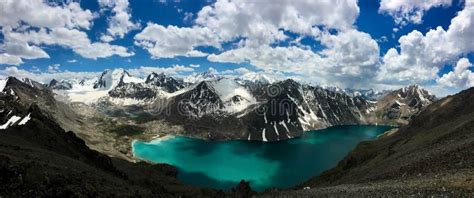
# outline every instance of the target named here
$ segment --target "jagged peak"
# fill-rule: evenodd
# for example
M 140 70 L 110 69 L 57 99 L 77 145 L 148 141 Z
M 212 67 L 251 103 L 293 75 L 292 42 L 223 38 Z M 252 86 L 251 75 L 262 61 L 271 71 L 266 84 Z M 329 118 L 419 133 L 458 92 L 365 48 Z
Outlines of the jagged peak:
M 185 82 L 192 83 L 198 83 L 202 81 L 215 80 L 220 78 L 218 75 L 213 72 L 209 71 L 205 71 L 207 72 L 195 73 L 194 73 L 188 76 L 184 79 Z
M 94 84 L 93 88 L 96 89 L 100 88 L 105 89 L 111 89 L 119 85 L 121 85 L 127 83 L 140 83 L 144 82 L 144 80 L 140 78 L 132 76 L 129 72 L 124 69 L 120 68 L 116 68 L 118 69 L 112 69 L 114 70 L 108 69 L 104 70 L 99 78 Z
M 262 73 L 250 72 L 236 78 L 236 80 L 245 82 L 249 82 L 266 84 L 270 84 L 275 82 L 275 80 Z
M 157 78 L 160 80 L 165 79 L 172 79 L 170 78 L 175 79 L 171 76 L 166 75 L 164 72 L 159 73 L 159 74 L 155 72 L 151 72 L 153 73 L 150 73 L 147 77 L 145 82 L 147 83 L 152 81 Z
M 57 82 L 57 80 L 53 78 L 50 82 L 49 84 L 52 85 L 50 84 L 55 84 L 59 82 L 58 80 Z
M 286 79 L 278 83 L 280 84 L 288 86 L 292 86 L 299 87 L 302 85 L 297 81 L 293 79 L 290 78 Z
M 24 78 L 21 80 L 15 77 L 11 76 L 9 76 L 6 80 L 6 86 L 17 85 L 27 85 L 31 87 L 34 85 L 30 84 L 34 81 L 30 80 L 28 78 Z M 27 79 L 28 79 L 29 80 L 25 80 Z
M 436 97 L 435 95 L 430 93 L 428 90 L 424 89 L 421 85 L 416 84 L 413 84 L 406 86 L 398 90 L 400 92 L 410 95 L 421 95 L 429 97 Z

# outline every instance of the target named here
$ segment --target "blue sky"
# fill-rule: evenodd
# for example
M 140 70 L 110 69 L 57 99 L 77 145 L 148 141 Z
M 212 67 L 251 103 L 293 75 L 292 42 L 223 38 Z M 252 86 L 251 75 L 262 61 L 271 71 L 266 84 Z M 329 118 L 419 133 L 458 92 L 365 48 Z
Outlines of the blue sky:
M 473 22 L 458 20 L 466 25 L 467 31 L 450 28 L 453 19 L 461 12 L 465 12 L 465 18 L 472 17 L 471 0 L 433 0 L 418 4 L 414 1 L 392 0 L 377 1 L 373 0 L 346 1 L 335 1 L 332 6 L 319 1 L 255 1 L 236 0 L 231 1 L 183 0 L 179 1 L 139 0 L 93 0 L 59 3 L 38 1 L 38 8 L 25 8 L 22 12 L 31 12 L 33 17 L 39 9 L 57 8 L 57 14 L 51 10 L 50 16 L 57 17 L 62 9 L 72 16 L 62 27 L 53 21 L 33 21 L 22 17 L 13 11 L 2 13 L 0 40 L 0 65 L 3 75 L 32 73 L 60 73 L 65 71 L 78 72 L 99 72 L 107 68 L 174 67 L 178 65 L 188 68 L 177 72 L 184 74 L 210 70 L 239 75 L 238 69 L 242 72 L 257 72 L 295 77 L 318 84 L 332 84 L 343 87 L 368 87 L 389 88 L 415 83 L 421 84 L 443 93 L 453 92 L 471 86 L 472 67 L 468 66 L 456 74 L 453 69 L 461 59 L 467 58 L 467 64 L 474 62 L 473 47 L 467 46 L 457 48 L 458 42 L 472 45 Z M 103 54 L 94 54 L 95 47 L 80 47 L 81 43 L 58 41 L 49 37 L 58 28 L 65 28 L 70 31 L 80 31 L 87 35 L 72 40 L 86 39 L 84 43 L 99 43 L 104 46 Z M 443 43 L 437 43 L 427 33 L 439 27 L 444 31 L 441 35 L 446 42 L 446 48 L 457 47 L 453 49 L 430 51 L 431 49 L 444 48 Z M 108 31 L 118 11 L 127 16 L 117 25 L 122 27 L 115 34 Z M 411 35 L 410 39 L 405 39 L 406 46 L 416 47 L 421 38 L 426 46 L 422 49 L 407 49 L 402 51 L 399 39 Z M 27 33 L 38 32 L 42 29 L 47 33 L 33 40 Z M 448 37 L 465 33 L 466 40 L 461 41 Z M 300 18 L 281 19 L 286 15 L 294 14 Z M 72 3 L 78 4 L 80 11 L 70 9 Z M 14 6 L 15 1 L 6 1 L 5 6 Z M 385 56 L 392 47 L 397 53 Z M 232 15 L 226 14 L 228 8 L 233 8 Z M 20 43 L 26 47 L 21 48 L 11 43 Z M 101 39 L 105 35 L 111 36 L 111 40 Z M 453 76 L 440 79 L 451 72 Z M 420 35 L 410 34 L 418 30 Z M 197 52 L 201 55 L 188 55 Z M 206 14 L 205 9 L 212 10 Z M 425 60 L 428 53 L 430 59 Z

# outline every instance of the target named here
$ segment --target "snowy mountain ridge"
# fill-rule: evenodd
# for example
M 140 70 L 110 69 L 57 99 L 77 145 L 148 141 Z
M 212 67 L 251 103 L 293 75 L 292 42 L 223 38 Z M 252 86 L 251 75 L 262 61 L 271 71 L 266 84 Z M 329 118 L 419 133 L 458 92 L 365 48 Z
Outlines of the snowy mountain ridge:
M 231 78 L 221 77 L 208 73 L 193 76 L 207 77 L 203 81 L 192 83 L 164 74 L 151 73 L 145 78 L 137 77 L 122 69 L 104 71 L 101 75 L 90 79 L 52 80 L 46 87 L 52 90 L 55 94 L 55 99 L 70 103 L 83 103 L 111 117 L 124 116 L 140 117 L 146 120 L 163 120 L 170 124 L 184 127 L 186 131 L 194 136 L 207 136 L 218 139 L 225 138 L 235 138 L 264 141 L 275 141 L 300 136 L 305 131 L 324 128 L 337 125 L 356 124 L 385 124 L 394 125 L 403 124 L 408 121 L 427 105 L 437 99 L 419 86 L 410 86 L 390 92 L 383 93 L 372 90 L 351 90 L 334 87 L 313 86 L 290 79 L 273 82 L 263 75 L 255 75 L 245 81 L 241 78 Z M 25 81 L 26 84 L 35 84 L 30 81 Z

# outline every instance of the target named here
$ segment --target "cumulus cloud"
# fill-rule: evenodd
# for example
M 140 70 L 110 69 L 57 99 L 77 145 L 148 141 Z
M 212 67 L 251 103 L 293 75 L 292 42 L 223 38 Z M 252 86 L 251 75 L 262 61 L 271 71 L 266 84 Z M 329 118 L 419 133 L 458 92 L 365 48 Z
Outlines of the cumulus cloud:
M 23 59 L 49 58 L 49 55 L 41 47 L 44 45 L 57 45 L 71 49 L 75 52 L 84 57 L 93 59 L 107 57 L 114 55 L 125 56 L 131 56 L 134 52 L 129 52 L 125 47 L 98 42 L 91 42 L 87 35 L 82 29 L 89 29 L 92 24 L 92 20 L 97 16 L 89 10 L 83 10 L 77 2 L 70 2 L 62 4 L 48 4 L 41 0 L 21 1 L 6 0 L 2 2 L 2 9 L 0 9 L 0 24 L 2 33 L 4 38 L 3 42 L 0 46 L 0 64 L 18 65 L 23 63 Z
M 23 63 L 23 62 L 20 57 L 12 55 L 10 55 L 7 53 L 2 53 L 4 54 L 0 54 L 0 64 L 13 65 L 18 65 Z
M 211 46 L 219 48 L 220 44 L 217 36 L 208 28 L 203 27 L 183 28 L 171 25 L 166 27 L 158 24 L 148 23 L 146 27 L 139 34 L 135 35 L 135 44 L 144 48 L 151 54 L 153 58 L 171 58 L 177 56 L 184 56 L 193 57 L 206 56 L 207 54 L 196 49 L 199 46 Z
M 4 79 L 10 76 L 13 76 L 20 79 L 24 78 L 28 78 L 37 81 L 41 83 L 48 83 L 53 79 L 59 80 L 82 79 L 93 78 L 98 76 L 102 73 L 100 72 L 73 72 L 69 71 L 53 72 L 42 72 L 30 71 L 22 69 L 19 69 L 18 67 L 10 66 L 12 67 L 7 67 L 3 69 L 0 69 L 0 78 Z
M 390 83 L 403 83 L 416 82 L 421 83 L 436 79 L 438 71 L 446 65 L 453 64 L 460 56 L 474 51 L 474 24 L 474 2 L 467 0 L 464 9 L 457 14 L 458 15 L 451 20 L 451 24 L 446 31 L 441 27 L 429 30 L 424 36 L 420 31 L 415 30 L 404 36 L 400 37 L 399 41 L 400 45 L 400 50 L 393 48 L 389 49 L 387 53 L 383 56 L 383 62 L 378 73 L 378 80 Z
M 246 37 L 252 39 L 256 39 L 262 42 L 271 42 L 276 40 L 280 40 L 285 38 L 280 29 L 298 33 L 311 34 L 314 26 L 326 26 L 327 28 L 342 29 L 351 28 L 359 13 L 359 8 L 356 0 L 318 1 L 308 0 L 292 1 L 288 0 L 278 1 L 263 1 L 241 0 L 219 0 L 213 4 L 205 7 L 197 14 L 196 23 L 214 30 L 223 40 L 231 40 L 238 37 Z
M 129 0 L 99 0 L 99 5 L 104 8 L 110 9 L 114 15 L 108 19 L 108 25 L 107 34 L 101 35 L 101 40 L 105 42 L 109 42 L 118 38 L 124 38 L 125 34 L 132 30 L 141 28 L 139 23 L 135 23 L 131 21 L 131 15 L 129 7 Z
M 7 46 L 10 39 L 20 41 L 24 43 L 30 43 L 38 45 L 57 45 L 68 48 L 72 49 L 73 51 L 86 58 L 94 59 L 108 57 L 114 55 L 118 55 L 124 57 L 132 56 L 134 53 L 128 51 L 125 47 L 103 43 L 98 42 L 92 43 L 85 32 L 75 29 L 61 28 L 45 29 L 43 28 L 37 31 L 33 30 L 25 31 L 21 33 L 15 32 L 4 32 L 5 40 Z
M 462 58 L 460 59 L 459 59 L 453 71 L 450 72 L 437 79 L 438 84 L 439 84 L 446 87 L 453 87 L 458 89 L 462 89 L 472 87 L 474 86 L 474 72 L 468 69 L 474 66 L 469 61 L 467 58 Z
M 380 3 L 379 13 L 385 13 L 393 17 L 396 23 L 403 26 L 409 23 L 413 23 L 418 24 L 422 23 L 422 19 L 425 12 L 431 8 L 436 7 L 446 6 L 450 6 L 453 0 L 382 0 Z
M 49 65 L 48 68 L 48 72 L 53 73 L 61 72 L 60 71 L 60 64 L 52 64 L 54 65 Z
M 343 30 L 351 28 L 359 13 L 359 8 L 356 0 L 319 1 L 305 0 L 296 2 L 287 0 L 275 2 L 240 0 L 219 0 L 211 5 L 206 6 L 199 11 L 195 20 L 195 26 L 189 27 L 163 26 L 156 24 L 149 23 L 143 31 L 135 36 L 136 44 L 148 50 L 154 58 L 169 58 L 179 56 L 206 56 L 207 54 L 195 49 L 200 46 L 212 46 L 218 48 L 224 43 L 242 39 L 246 40 L 247 46 L 252 45 L 257 46 L 266 45 L 287 39 L 285 31 L 317 37 L 320 33 L 318 26 L 325 26 L 325 28 Z
M 0 9 L 0 26 L 15 28 L 20 26 L 23 22 L 35 27 L 40 27 L 55 28 L 59 27 L 76 28 L 76 27 L 89 29 L 92 23 L 91 20 L 96 16 L 89 10 L 83 10 L 78 2 L 71 2 L 61 6 L 51 6 L 45 3 L 41 0 L 20 1 L 16 0 L 2 0 L 2 9 Z
M 266 45 L 258 46 L 248 45 L 235 49 L 226 51 L 220 54 L 211 54 L 207 60 L 215 62 L 248 63 L 264 70 L 276 70 L 288 73 L 292 73 L 305 76 L 320 83 L 333 82 L 337 81 L 340 86 L 346 86 L 356 80 L 363 83 L 372 78 L 379 63 L 379 48 L 377 43 L 372 39 L 370 35 L 353 29 L 350 29 L 334 35 L 327 33 L 322 34 L 321 38 L 321 42 L 326 48 L 319 53 L 314 52 L 310 49 L 303 46 L 273 47 Z
M 328 34 L 323 34 L 320 43 L 327 47 L 322 52 L 325 58 L 324 62 L 332 65 L 329 69 L 328 67 L 330 73 L 334 73 L 342 75 L 346 75 L 357 76 L 361 75 L 372 74 L 374 70 L 379 62 L 379 47 L 377 43 L 369 34 L 352 29 L 347 31 L 341 32 L 336 35 Z
M 208 60 L 214 62 L 223 62 L 240 64 L 241 63 L 248 63 L 262 69 L 269 69 L 282 70 L 292 72 L 304 71 L 306 69 L 310 70 L 316 66 L 312 63 L 319 62 L 320 56 L 316 54 L 309 49 L 304 49 L 296 46 L 284 47 L 272 47 L 267 45 L 263 45 L 258 47 L 243 47 L 226 51 L 220 54 L 212 54 L 208 56 Z

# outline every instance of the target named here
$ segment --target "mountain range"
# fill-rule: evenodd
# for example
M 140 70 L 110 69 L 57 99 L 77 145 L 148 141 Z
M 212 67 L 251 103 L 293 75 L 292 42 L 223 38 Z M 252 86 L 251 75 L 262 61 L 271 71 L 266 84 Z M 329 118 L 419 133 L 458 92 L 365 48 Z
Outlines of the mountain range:
M 122 69 L 104 70 L 101 75 L 91 79 L 53 80 L 44 86 L 35 82 L 41 90 L 50 89 L 48 100 L 53 100 L 60 101 L 62 106 L 59 111 L 69 111 L 63 108 L 71 109 L 78 114 L 83 114 L 86 107 L 100 117 L 94 120 L 112 119 L 123 120 L 123 127 L 134 127 L 146 130 L 152 126 L 148 123 L 159 122 L 165 125 L 182 127 L 178 134 L 208 139 L 236 139 L 262 141 L 277 141 L 301 136 L 303 132 L 337 125 L 364 124 L 404 125 L 421 111 L 424 107 L 437 100 L 435 96 L 417 85 L 412 85 L 398 90 L 378 92 L 371 90 L 353 90 L 309 85 L 290 79 L 276 81 L 262 74 L 235 78 L 222 77 L 208 72 L 196 74 L 180 79 L 164 74 L 151 73 L 145 78 L 139 78 Z M 97 122 L 89 119 L 80 121 L 86 123 Z M 164 130 L 160 133 L 177 133 Z M 53 110 L 44 108 L 47 112 Z

